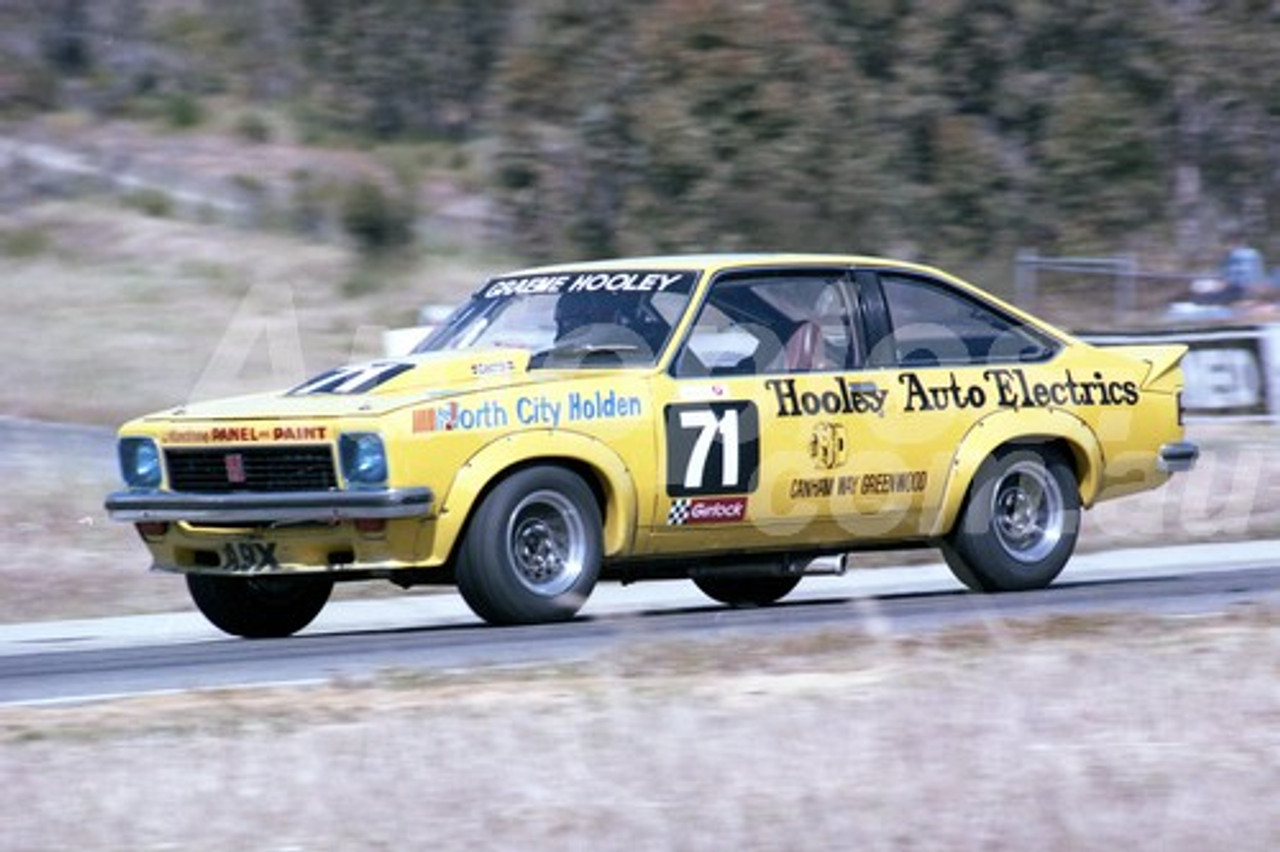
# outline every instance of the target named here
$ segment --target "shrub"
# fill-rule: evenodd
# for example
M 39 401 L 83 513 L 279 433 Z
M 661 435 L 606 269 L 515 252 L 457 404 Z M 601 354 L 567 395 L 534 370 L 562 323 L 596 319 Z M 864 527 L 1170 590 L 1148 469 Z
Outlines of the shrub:
M 0 231 L 0 255 L 14 259 L 29 259 L 42 255 L 49 249 L 51 241 L 48 234 L 42 229 L 35 227 L 25 227 L 8 231 Z
M 204 110 L 199 100 L 190 94 L 181 92 L 167 96 L 163 105 L 163 112 L 164 118 L 169 127 L 176 129 L 189 129 L 200 125 L 204 119 Z
M 405 247 L 412 242 L 414 213 L 413 204 L 403 197 L 393 197 L 376 182 L 366 178 L 348 185 L 341 200 L 341 220 L 344 230 L 351 236 L 359 250 L 365 254 L 376 255 Z
M 255 112 L 243 113 L 236 122 L 235 131 L 238 136 L 245 141 L 257 144 L 264 144 L 271 141 L 273 134 L 271 126 L 263 116 Z
M 125 206 L 157 218 L 169 218 L 173 213 L 174 206 L 171 197 L 159 189 L 142 189 L 126 195 L 123 200 Z

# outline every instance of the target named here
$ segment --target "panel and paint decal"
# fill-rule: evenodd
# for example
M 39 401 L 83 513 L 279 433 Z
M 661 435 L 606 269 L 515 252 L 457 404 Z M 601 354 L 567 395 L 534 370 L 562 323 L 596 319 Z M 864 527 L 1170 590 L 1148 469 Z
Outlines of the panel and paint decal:
M 164 444 L 234 444 L 320 442 L 331 440 L 332 434 L 330 426 L 306 424 L 262 426 L 235 425 L 204 427 L 184 427 L 168 430 L 161 435 Z

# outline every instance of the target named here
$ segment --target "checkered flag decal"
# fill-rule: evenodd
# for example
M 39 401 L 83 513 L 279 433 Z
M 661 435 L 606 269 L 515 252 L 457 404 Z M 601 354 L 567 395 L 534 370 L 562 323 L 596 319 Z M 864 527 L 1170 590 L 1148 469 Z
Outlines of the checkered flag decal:
M 690 504 L 691 500 L 683 498 L 673 501 L 667 517 L 667 525 L 685 525 L 689 516 Z

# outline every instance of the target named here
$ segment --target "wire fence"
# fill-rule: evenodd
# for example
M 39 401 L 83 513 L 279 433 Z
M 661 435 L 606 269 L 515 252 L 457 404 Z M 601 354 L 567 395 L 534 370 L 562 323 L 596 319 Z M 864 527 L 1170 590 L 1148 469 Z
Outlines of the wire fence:
M 1140 269 L 1135 259 L 1126 257 L 1045 257 L 1023 250 L 1015 259 L 1015 300 L 1019 306 L 1057 325 L 1076 330 L 1108 331 L 1121 329 L 1154 328 L 1168 325 L 1172 306 L 1189 298 L 1194 281 L 1204 276 L 1189 273 L 1155 272 Z

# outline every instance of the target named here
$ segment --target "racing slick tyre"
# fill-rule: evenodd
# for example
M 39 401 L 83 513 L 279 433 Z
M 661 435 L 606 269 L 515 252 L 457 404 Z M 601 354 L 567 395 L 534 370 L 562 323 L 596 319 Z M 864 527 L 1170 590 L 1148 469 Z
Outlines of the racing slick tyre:
M 325 577 L 247 577 L 189 574 L 186 579 L 190 594 L 197 607 L 212 624 L 227 633 L 246 638 L 277 638 L 292 635 L 306 626 L 317 616 L 327 602 L 333 587 L 332 579 Z
M 524 469 L 503 480 L 485 497 L 471 520 L 457 559 L 457 585 L 463 598 L 477 615 L 489 623 L 502 625 L 552 622 L 571 619 L 586 601 L 600 575 L 602 552 L 602 526 L 600 510 L 593 492 L 579 476 L 563 468 L 543 466 Z
M 776 602 L 791 592 L 800 582 L 801 576 L 722 577 L 718 576 L 699 576 L 692 578 L 699 590 L 714 600 L 735 607 L 765 606 Z
M 954 576 L 974 591 L 997 592 L 1039 589 L 1049 585 L 1062 570 L 1073 551 L 1077 539 L 1081 510 L 1078 487 L 1073 471 L 1064 458 L 1053 450 L 1020 446 L 1001 449 L 982 463 L 972 484 L 957 524 L 940 547 Z

